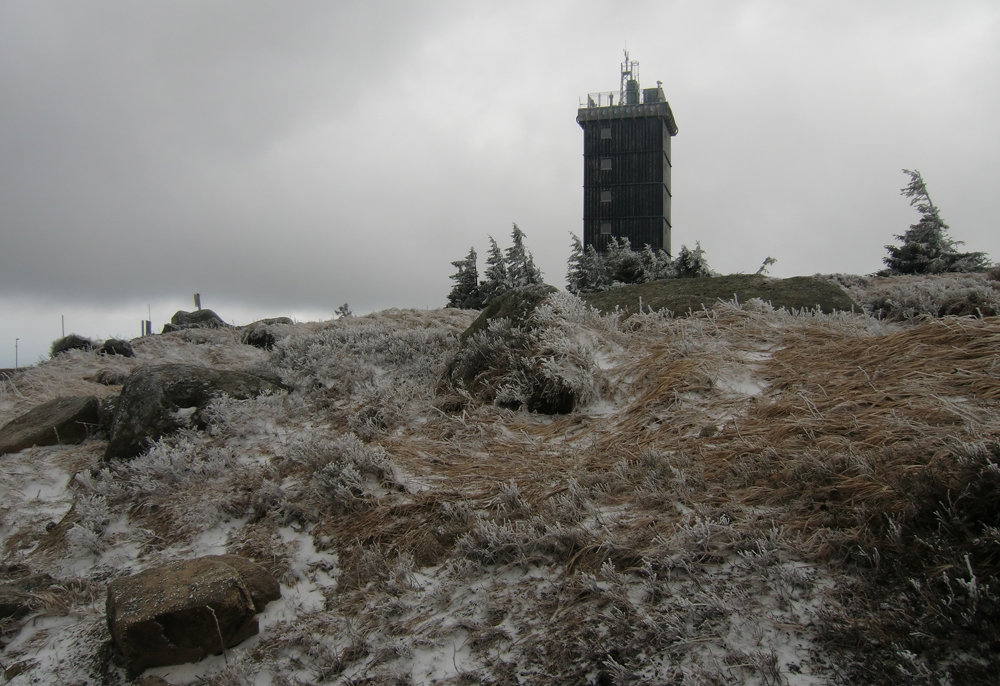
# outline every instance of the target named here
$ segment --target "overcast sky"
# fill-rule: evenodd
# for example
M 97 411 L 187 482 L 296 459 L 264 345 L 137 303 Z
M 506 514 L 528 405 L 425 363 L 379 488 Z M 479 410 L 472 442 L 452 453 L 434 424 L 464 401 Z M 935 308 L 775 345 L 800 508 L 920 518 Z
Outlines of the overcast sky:
M 886 245 L 918 218 L 898 191 L 907 182 L 901 168 L 919 168 L 955 239 L 1000 260 L 1000 233 L 996 220 L 1000 159 L 1000 5 L 997 1 L 859 1 L 513 2 L 193 2 L 64 2 L 0 0 L 0 366 L 13 366 L 16 337 L 20 364 L 36 362 L 62 329 L 93 337 L 136 336 L 149 307 L 157 331 L 176 309 L 191 309 L 194 291 L 226 320 L 242 324 L 264 315 L 327 319 L 345 301 L 358 313 L 391 307 L 439 307 L 446 302 L 453 262 L 474 246 L 484 260 L 490 234 L 505 248 L 516 221 L 548 282 L 564 287 L 570 232 L 582 233 L 582 132 L 574 120 L 581 96 L 616 89 L 626 42 L 646 87 L 661 81 L 681 131 L 674 141 L 673 248 L 700 241 L 714 270 L 754 272 L 767 255 L 777 258 L 773 276 L 879 270 Z

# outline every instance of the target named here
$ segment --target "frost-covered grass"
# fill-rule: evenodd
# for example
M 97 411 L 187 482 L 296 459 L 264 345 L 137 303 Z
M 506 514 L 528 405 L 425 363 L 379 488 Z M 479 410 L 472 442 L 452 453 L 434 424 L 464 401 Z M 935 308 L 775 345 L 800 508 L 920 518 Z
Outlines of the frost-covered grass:
M 1 383 L 0 421 L 60 394 L 115 392 L 91 379 L 105 367 L 122 372 L 157 361 L 197 362 L 279 376 L 293 391 L 249 400 L 218 399 L 208 408 L 209 428 L 168 435 L 132 462 L 104 464 L 100 435 L 78 446 L 36 448 L 0 458 L 0 530 L 5 578 L 42 570 L 59 580 L 24 619 L 3 622 L 3 664 L 13 684 L 124 683 L 103 618 L 104 588 L 112 578 L 170 559 L 229 552 L 253 558 L 280 579 L 283 597 L 260 614 L 260 635 L 201 663 L 148 670 L 176 684 L 392 684 L 469 683 L 662 684 L 989 683 L 1000 666 L 995 655 L 1000 479 L 1000 319 L 885 320 L 862 314 L 777 311 L 762 301 L 729 302 L 678 320 L 661 313 L 600 315 L 564 293 L 536 311 L 527 344 L 503 351 L 508 334 L 479 342 L 514 363 L 487 379 L 495 393 L 478 395 L 448 379 L 473 312 L 392 310 L 368 316 L 284 327 L 271 353 L 240 344 L 237 331 L 201 330 L 137 340 L 134 361 L 74 351 Z M 582 400 L 569 415 L 546 416 L 508 409 L 504 392 L 519 394 L 516 372 L 527 368 L 572 386 Z

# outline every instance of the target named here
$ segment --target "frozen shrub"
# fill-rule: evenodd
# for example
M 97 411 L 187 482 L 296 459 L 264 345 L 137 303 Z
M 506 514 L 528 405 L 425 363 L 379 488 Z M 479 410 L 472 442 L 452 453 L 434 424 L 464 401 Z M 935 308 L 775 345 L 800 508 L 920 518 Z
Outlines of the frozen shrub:
M 339 512 L 363 509 L 373 506 L 388 488 L 400 488 L 391 459 L 386 451 L 380 447 L 365 445 L 355 434 L 346 434 L 334 440 L 308 438 L 293 445 L 289 451 L 289 458 L 306 466 L 312 474 L 309 484 L 310 497 L 322 508 Z
M 536 307 L 522 326 L 514 325 L 506 316 L 489 320 L 485 328 L 471 335 L 456 357 L 451 369 L 451 379 L 479 398 L 502 406 L 546 413 L 565 413 L 594 402 L 599 397 L 593 333 L 589 336 L 581 330 L 579 324 L 594 316 L 578 298 L 566 293 L 554 293 L 544 302 Z

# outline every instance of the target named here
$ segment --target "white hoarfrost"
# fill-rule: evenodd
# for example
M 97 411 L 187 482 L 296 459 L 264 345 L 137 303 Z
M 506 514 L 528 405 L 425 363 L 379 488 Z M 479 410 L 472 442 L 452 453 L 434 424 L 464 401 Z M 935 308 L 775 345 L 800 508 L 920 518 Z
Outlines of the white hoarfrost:
M 292 391 L 246 400 L 219 398 L 204 413 L 208 428 L 190 427 L 160 440 L 133 461 L 105 463 L 100 435 L 80 445 L 30 449 L 0 458 L 0 528 L 6 581 L 29 572 L 48 572 L 57 584 L 34 600 L 28 617 L 4 621 L 2 661 L 10 684 L 126 684 L 103 617 L 107 582 L 166 560 L 229 552 L 254 559 L 280 579 L 282 597 L 259 614 L 260 635 L 203 662 L 147 670 L 173 684 L 212 684 L 659 683 L 819 684 L 833 674 L 816 631 L 836 575 L 784 521 L 782 504 L 752 505 L 724 493 L 759 468 L 735 457 L 723 482 L 704 456 L 722 441 L 751 446 L 739 429 L 749 413 L 787 396 L 770 382 L 778 353 L 813 335 L 872 338 L 898 328 L 863 315 L 777 312 L 762 303 L 725 303 L 682 320 L 655 313 L 602 315 L 562 292 L 535 310 L 528 347 L 531 369 L 573 391 L 579 401 L 573 413 L 554 418 L 482 403 L 448 376 L 474 312 L 391 310 L 368 316 L 286 326 L 271 353 L 240 344 L 238 332 L 206 330 L 157 336 L 133 342 L 138 357 L 125 361 L 77 351 L 26 370 L 0 387 L 0 423 L 60 394 L 106 395 L 117 390 L 93 381 L 104 366 L 123 372 L 161 361 L 193 362 L 278 376 Z M 498 401 L 525 396 L 528 381 L 517 367 L 498 384 Z M 494 326 L 488 346 L 503 346 L 503 325 Z

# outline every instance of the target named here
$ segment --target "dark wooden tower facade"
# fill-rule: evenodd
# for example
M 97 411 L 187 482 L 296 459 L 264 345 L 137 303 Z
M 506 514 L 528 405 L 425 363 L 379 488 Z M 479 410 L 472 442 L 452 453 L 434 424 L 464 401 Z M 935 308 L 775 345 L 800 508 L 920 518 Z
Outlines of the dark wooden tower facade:
M 577 121 L 584 133 L 584 245 L 593 245 L 599 251 L 604 251 L 610 238 L 627 237 L 635 250 L 642 250 L 645 245 L 671 253 L 671 138 L 679 132 L 659 81 L 656 88 L 639 89 L 638 62 L 630 61 L 627 51 L 621 67 L 621 87 L 619 93 L 607 92 L 589 94 L 585 105 L 578 108 Z

